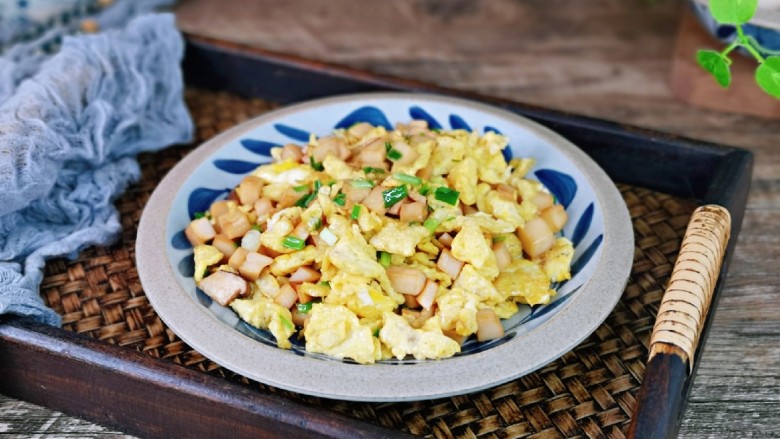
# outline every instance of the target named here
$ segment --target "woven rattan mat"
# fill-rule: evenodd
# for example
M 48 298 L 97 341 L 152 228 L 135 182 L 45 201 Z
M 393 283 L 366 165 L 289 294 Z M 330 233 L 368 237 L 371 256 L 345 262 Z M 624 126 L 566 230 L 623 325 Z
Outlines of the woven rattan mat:
M 473 394 L 429 401 L 405 403 L 363 403 L 335 402 L 274 389 L 238 376 L 207 359 L 186 345 L 162 323 L 146 299 L 135 268 L 134 251 L 137 226 L 144 206 L 155 186 L 172 166 L 194 146 L 241 121 L 273 108 L 266 102 L 200 90 L 188 90 L 187 99 L 197 126 L 197 141 L 193 144 L 141 156 L 143 179 L 116 202 L 125 228 L 119 242 L 109 247 L 87 249 L 75 261 L 53 260 L 48 263 L 42 289 L 45 301 L 62 315 L 65 329 L 88 335 L 112 344 L 120 345 L 250 386 L 262 392 L 280 393 L 294 400 L 388 427 L 430 437 L 521 437 L 544 438 L 583 436 L 620 438 L 624 436 L 643 374 L 649 336 L 661 297 L 688 220 L 695 206 L 693 202 L 640 188 L 622 185 L 620 190 L 629 208 L 636 236 L 635 260 L 629 283 L 619 303 L 605 323 L 575 349 L 542 369 L 510 383 Z

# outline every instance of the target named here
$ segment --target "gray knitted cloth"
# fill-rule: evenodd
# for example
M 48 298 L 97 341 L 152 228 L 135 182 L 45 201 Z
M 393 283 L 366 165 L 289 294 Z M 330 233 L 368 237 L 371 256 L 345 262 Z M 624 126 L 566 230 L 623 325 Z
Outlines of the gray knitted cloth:
M 122 230 L 113 200 L 141 176 L 135 157 L 139 152 L 157 150 L 172 144 L 186 142 L 191 138 L 193 126 L 183 101 L 183 87 L 180 66 L 184 44 L 170 14 L 146 14 L 132 20 L 124 28 L 90 36 L 66 37 L 59 51 L 50 57 L 32 53 L 31 47 L 12 48 L 0 57 L 0 314 L 9 313 L 33 317 L 48 324 L 60 325 L 60 316 L 43 304 L 39 291 L 44 263 L 47 258 L 62 256 L 73 257 L 86 246 L 109 243 Z M 26 51 L 31 53 L 29 57 L 20 56 Z

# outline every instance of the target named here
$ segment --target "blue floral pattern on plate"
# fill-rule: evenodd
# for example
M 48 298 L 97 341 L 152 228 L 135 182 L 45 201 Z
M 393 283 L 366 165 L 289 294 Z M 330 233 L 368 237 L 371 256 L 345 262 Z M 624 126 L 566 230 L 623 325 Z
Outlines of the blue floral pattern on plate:
M 269 162 L 271 147 L 293 142 L 307 144 L 311 128 L 316 135 L 327 135 L 332 129 L 345 128 L 362 121 L 392 129 L 389 120 L 404 121 L 412 118 L 425 120 L 434 130 L 443 128 L 436 117 L 445 117 L 452 129 L 470 130 L 474 127 L 481 127 L 483 132 L 508 133 L 511 144 L 505 150 L 504 156 L 508 160 L 515 156 L 536 158 L 538 163 L 531 173 L 546 186 L 567 211 L 570 219 L 561 234 L 574 242 L 575 248 L 571 280 L 552 285 L 557 293 L 550 304 L 536 307 L 520 306 L 520 312 L 504 322 L 505 336 L 501 339 L 480 343 L 474 340 L 466 341 L 459 356 L 473 355 L 498 346 L 537 328 L 565 307 L 587 279 L 591 271 L 593 259 L 602 250 L 603 226 L 592 189 L 585 185 L 576 168 L 559 157 L 551 156 L 549 150 L 536 145 L 524 145 L 516 127 L 487 125 L 478 118 L 465 114 L 443 113 L 417 104 L 406 108 L 406 114 L 389 116 L 381 108 L 371 105 L 357 108 L 344 114 L 329 114 L 333 122 L 313 128 L 292 121 L 259 127 L 249 132 L 234 144 L 224 148 L 208 161 L 212 167 L 210 171 L 202 165 L 189 180 L 183 197 L 187 199 L 184 211 L 173 208 L 169 222 L 177 225 L 176 232 L 171 235 L 168 247 L 169 255 L 180 277 L 179 281 L 198 303 L 206 308 L 223 323 L 233 327 L 239 332 L 268 346 L 275 347 L 277 342 L 270 332 L 252 327 L 239 319 L 233 311 L 214 302 L 195 287 L 191 278 L 193 272 L 191 247 L 183 236 L 183 228 L 196 213 L 206 210 L 212 202 L 225 196 L 230 190 L 225 188 L 237 184 L 243 176 L 260 164 Z M 308 353 L 302 341 L 292 340 L 294 354 L 327 360 L 353 363 L 352 359 L 340 360 L 320 354 Z M 389 364 L 417 364 L 417 359 L 383 361 Z M 199 184 L 218 182 L 218 187 L 206 187 Z

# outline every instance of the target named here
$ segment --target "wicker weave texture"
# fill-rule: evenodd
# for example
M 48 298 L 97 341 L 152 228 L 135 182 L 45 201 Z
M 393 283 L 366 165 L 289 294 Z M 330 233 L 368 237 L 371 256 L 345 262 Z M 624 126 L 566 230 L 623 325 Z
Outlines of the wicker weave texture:
M 606 322 L 576 348 L 537 372 L 500 386 L 472 394 L 434 400 L 404 403 L 369 403 L 335 402 L 274 389 L 229 372 L 190 348 L 163 324 L 145 297 L 134 263 L 135 236 L 142 210 L 152 191 L 168 170 L 195 145 L 246 119 L 268 111 L 273 105 L 257 99 L 243 99 L 229 94 L 188 89 L 187 99 L 198 128 L 198 139 L 193 145 L 174 147 L 158 153 L 140 156 L 143 178 L 116 202 L 125 228 L 122 235 L 113 246 L 87 249 L 75 261 L 53 260 L 47 264 L 42 290 L 45 301 L 62 315 L 64 328 L 111 343 L 142 351 L 149 355 L 239 382 L 263 392 L 280 393 L 293 400 L 417 435 L 432 437 L 495 438 L 624 437 L 643 375 L 650 333 L 689 218 L 696 206 L 693 202 L 640 188 L 621 185 L 620 190 L 628 206 L 635 230 L 636 244 L 632 273 L 622 298 Z

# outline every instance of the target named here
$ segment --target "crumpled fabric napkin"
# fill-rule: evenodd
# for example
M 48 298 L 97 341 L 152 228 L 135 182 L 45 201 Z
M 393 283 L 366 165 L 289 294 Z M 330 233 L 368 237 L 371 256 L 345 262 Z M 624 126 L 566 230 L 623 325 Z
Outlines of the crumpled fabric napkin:
M 88 36 L 66 37 L 58 53 L 37 66 L 25 65 L 26 73 L 38 72 L 21 82 L 17 63 L 0 58 L 0 312 L 33 317 L 50 325 L 60 325 L 61 317 L 44 305 L 39 292 L 46 258 L 62 256 L 75 257 L 80 250 L 91 245 L 109 243 L 122 229 L 113 201 L 129 184 L 139 179 L 140 171 L 134 155 L 191 140 L 193 127 L 183 99 L 183 86 L 180 64 L 183 53 L 183 42 L 171 14 L 149 14 L 133 19 L 125 28 Z

